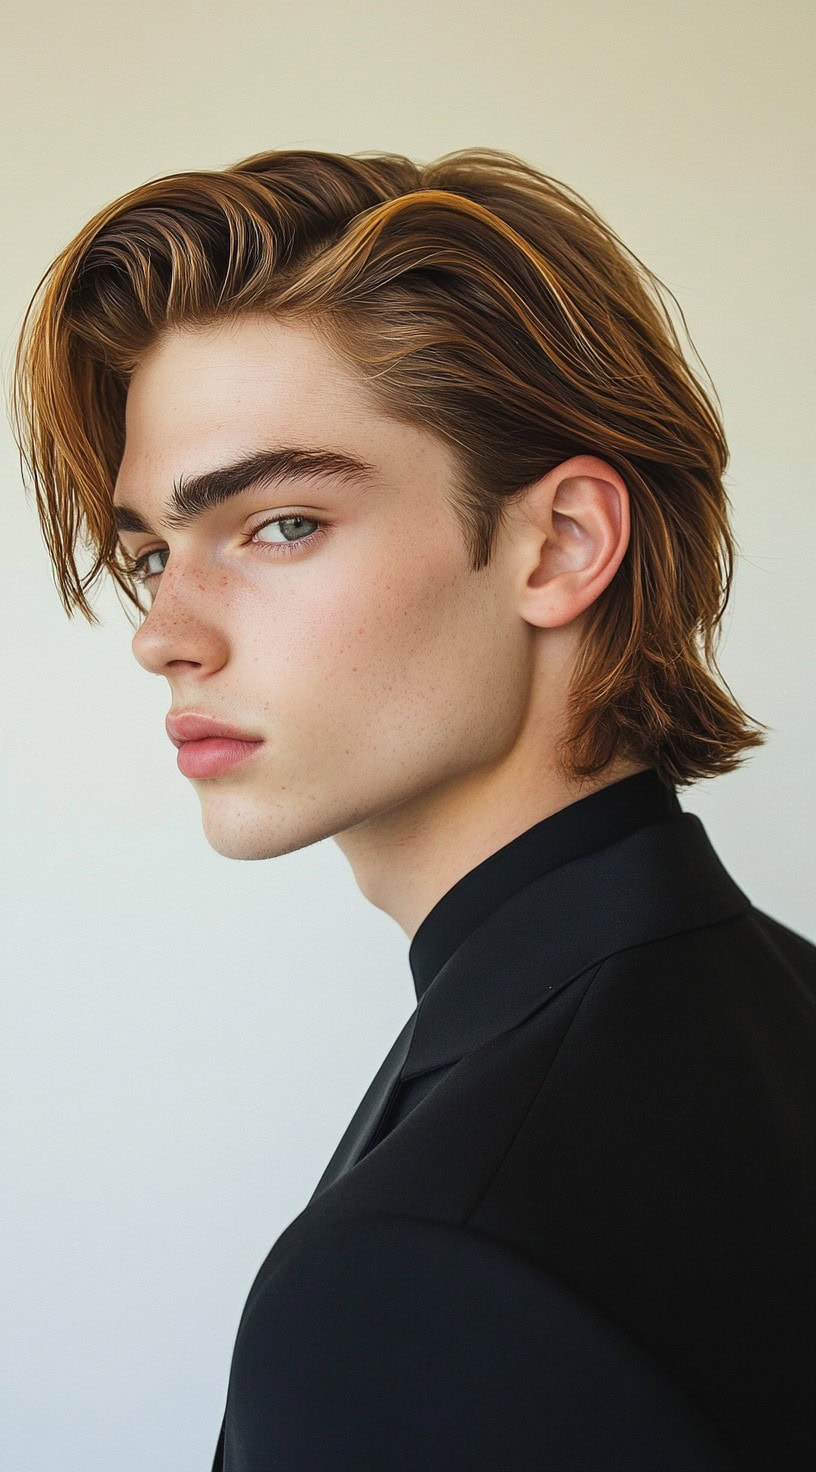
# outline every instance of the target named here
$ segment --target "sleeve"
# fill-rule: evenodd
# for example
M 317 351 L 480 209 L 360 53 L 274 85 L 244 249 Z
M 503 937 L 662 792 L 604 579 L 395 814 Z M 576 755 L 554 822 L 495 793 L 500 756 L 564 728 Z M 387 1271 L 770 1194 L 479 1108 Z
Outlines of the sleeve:
M 464 1228 L 414 1219 L 376 1217 L 336 1223 L 288 1256 L 257 1296 L 236 1343 L 226 1421 L 225 1472 L 499 1472 L 723 1472 L 732 1465 L 691 1405 L 632 1342 L 554 1279 L 502 1244 Z

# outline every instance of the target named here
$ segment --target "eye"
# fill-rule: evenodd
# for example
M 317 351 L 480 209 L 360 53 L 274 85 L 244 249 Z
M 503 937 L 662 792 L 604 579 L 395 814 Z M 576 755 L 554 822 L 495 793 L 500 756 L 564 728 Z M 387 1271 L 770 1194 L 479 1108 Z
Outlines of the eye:
M 273 518 L 256 528 L 253 536 L 250 540 L 254 541 L 260 532 L 270 527 L 279 526 L 293 526 L 297 528 L 305 524 L 323 528 L 323 523 L 311 518 L 307 518 L 300 515 L 291 515 Z M 319 533 L 310 533 L 293 540 L 287 537 L 284 532 L 285 541 L 281 542 L 270 542 L 263 539 L 260 544 L 266 547 L 274 547 L 281 550 L 286 551 L 305 542 L 311 542 Z
M 244 545 L 253 545 L 275 556 L 286 556 L 297 555 L 301 546 L 313 543 L 326 533 L 326 524 L 314 519 L 295 514 L 272 518 L 257 527 Z M 149 560 L 167 555 L 168 548 L 156 548 L 142 554 L 134 560 L 127 563 L 127 571 L 136 582 L 145 583 L 158 576 L 163 569 L 149 571 Z M 258 536 L 268 528 L 277 526 L 298 529 L 304 525 L 313 525 L 318 530 L 291 539 L 284 534 L 284 541 L 272 541 Z
M 156 549 L 142 555 L 134 560 L 127 560 L 127 571 L 136 582 L 143 583 L 159 573 L 148 571 L 148 564 L 151 558 L 161 556 L 166 549 Z

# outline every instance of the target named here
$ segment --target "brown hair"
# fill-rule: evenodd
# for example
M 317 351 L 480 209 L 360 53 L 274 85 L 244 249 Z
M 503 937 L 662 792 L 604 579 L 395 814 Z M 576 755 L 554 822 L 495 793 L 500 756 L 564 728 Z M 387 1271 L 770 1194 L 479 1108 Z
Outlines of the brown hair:
M 732 770 L 766 739 L 733 698 L 716 665 L 718 627 L 729 598 L 735 551 L 723 478 L 729 455 L 720 414 L 686 362 L 657 279 L 578 193 L 507 152 L 472 147 L 421 166 L 398 154 L 282 150 L 254 155 L 224 170 L 183 172 L 150 181 L 103 208 L 56 258 L 38 285 L 24 318 L 15 363 L 12 409 L 21 460 L 32 477 L 40 521 L 63 605 L 96 622 L 84 592 L 104 570 L 142 613 L 138 590 L 121 558 L 112 515 L 112 491 L 123 450 L 127 386 L 140 357 L 166 327 L 265 311 L 309 323 L 360 374 L 383 410 L 440 435 L 455 452 L 457 471 L 450 493 L 474 571 L 488 565 L 506 506 L 535 480 L 577 453 L 600 456 L 620 473 L 630 495 L 630 543 L 615 576 L 589 609 L 569 692 L 568 726 L 558 758 L 569 779 L 591 778 L 620 758 L 648 764 L 675 787 Z M 81 536 L 95 559 L 83 578 L 73 555 Z

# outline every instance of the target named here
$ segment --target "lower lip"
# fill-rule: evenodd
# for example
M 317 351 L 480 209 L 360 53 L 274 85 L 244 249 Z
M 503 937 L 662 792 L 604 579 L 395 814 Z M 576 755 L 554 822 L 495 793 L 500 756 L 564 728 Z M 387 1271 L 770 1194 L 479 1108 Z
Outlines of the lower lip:
M 230 770 L 244 760 L 262 745 L 263 741 L 244 741 L 222 738 L 207 738 L 199 740 L 182 742 L 177 754 L 177 766 L 185 776 L 199 778 L 215 777 Z

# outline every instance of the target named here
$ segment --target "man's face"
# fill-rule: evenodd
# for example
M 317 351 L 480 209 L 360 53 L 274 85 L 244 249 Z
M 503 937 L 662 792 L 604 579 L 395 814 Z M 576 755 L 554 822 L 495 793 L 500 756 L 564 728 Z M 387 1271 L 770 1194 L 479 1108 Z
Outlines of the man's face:
M 363 385 L 310 328 L 259 316 L 210 327 L 168 331 L 144 358 L 132 378 L 127 401 L 125 448 L 114 499 L 135 509 L 153 531 L 121 533 L 130 557 L 153 551 L 146 586 L 150 608 L 131 645 L 141 666 L 168 679 L 171 711 L 206 714 L 263 739 L 247 759 L 219 775 L 194 778 L 209 843 L 228 858 L 266 858 L 373 825 L 417 820 L 509 749 L 524 718 L 531 680 L 530 627 L 520 618 L 509 591 L 513 563 L 504 560 L 472 573 L 462 533 L 447 498 L 452 454 L 438 437 L 394 420 L 372 405 Z M 174 483 L 280 446 L 341 451 L 374 467 L 367 481 L 317 477 L 249 487 L 180 530 L 163 531 L 159 523 Z

